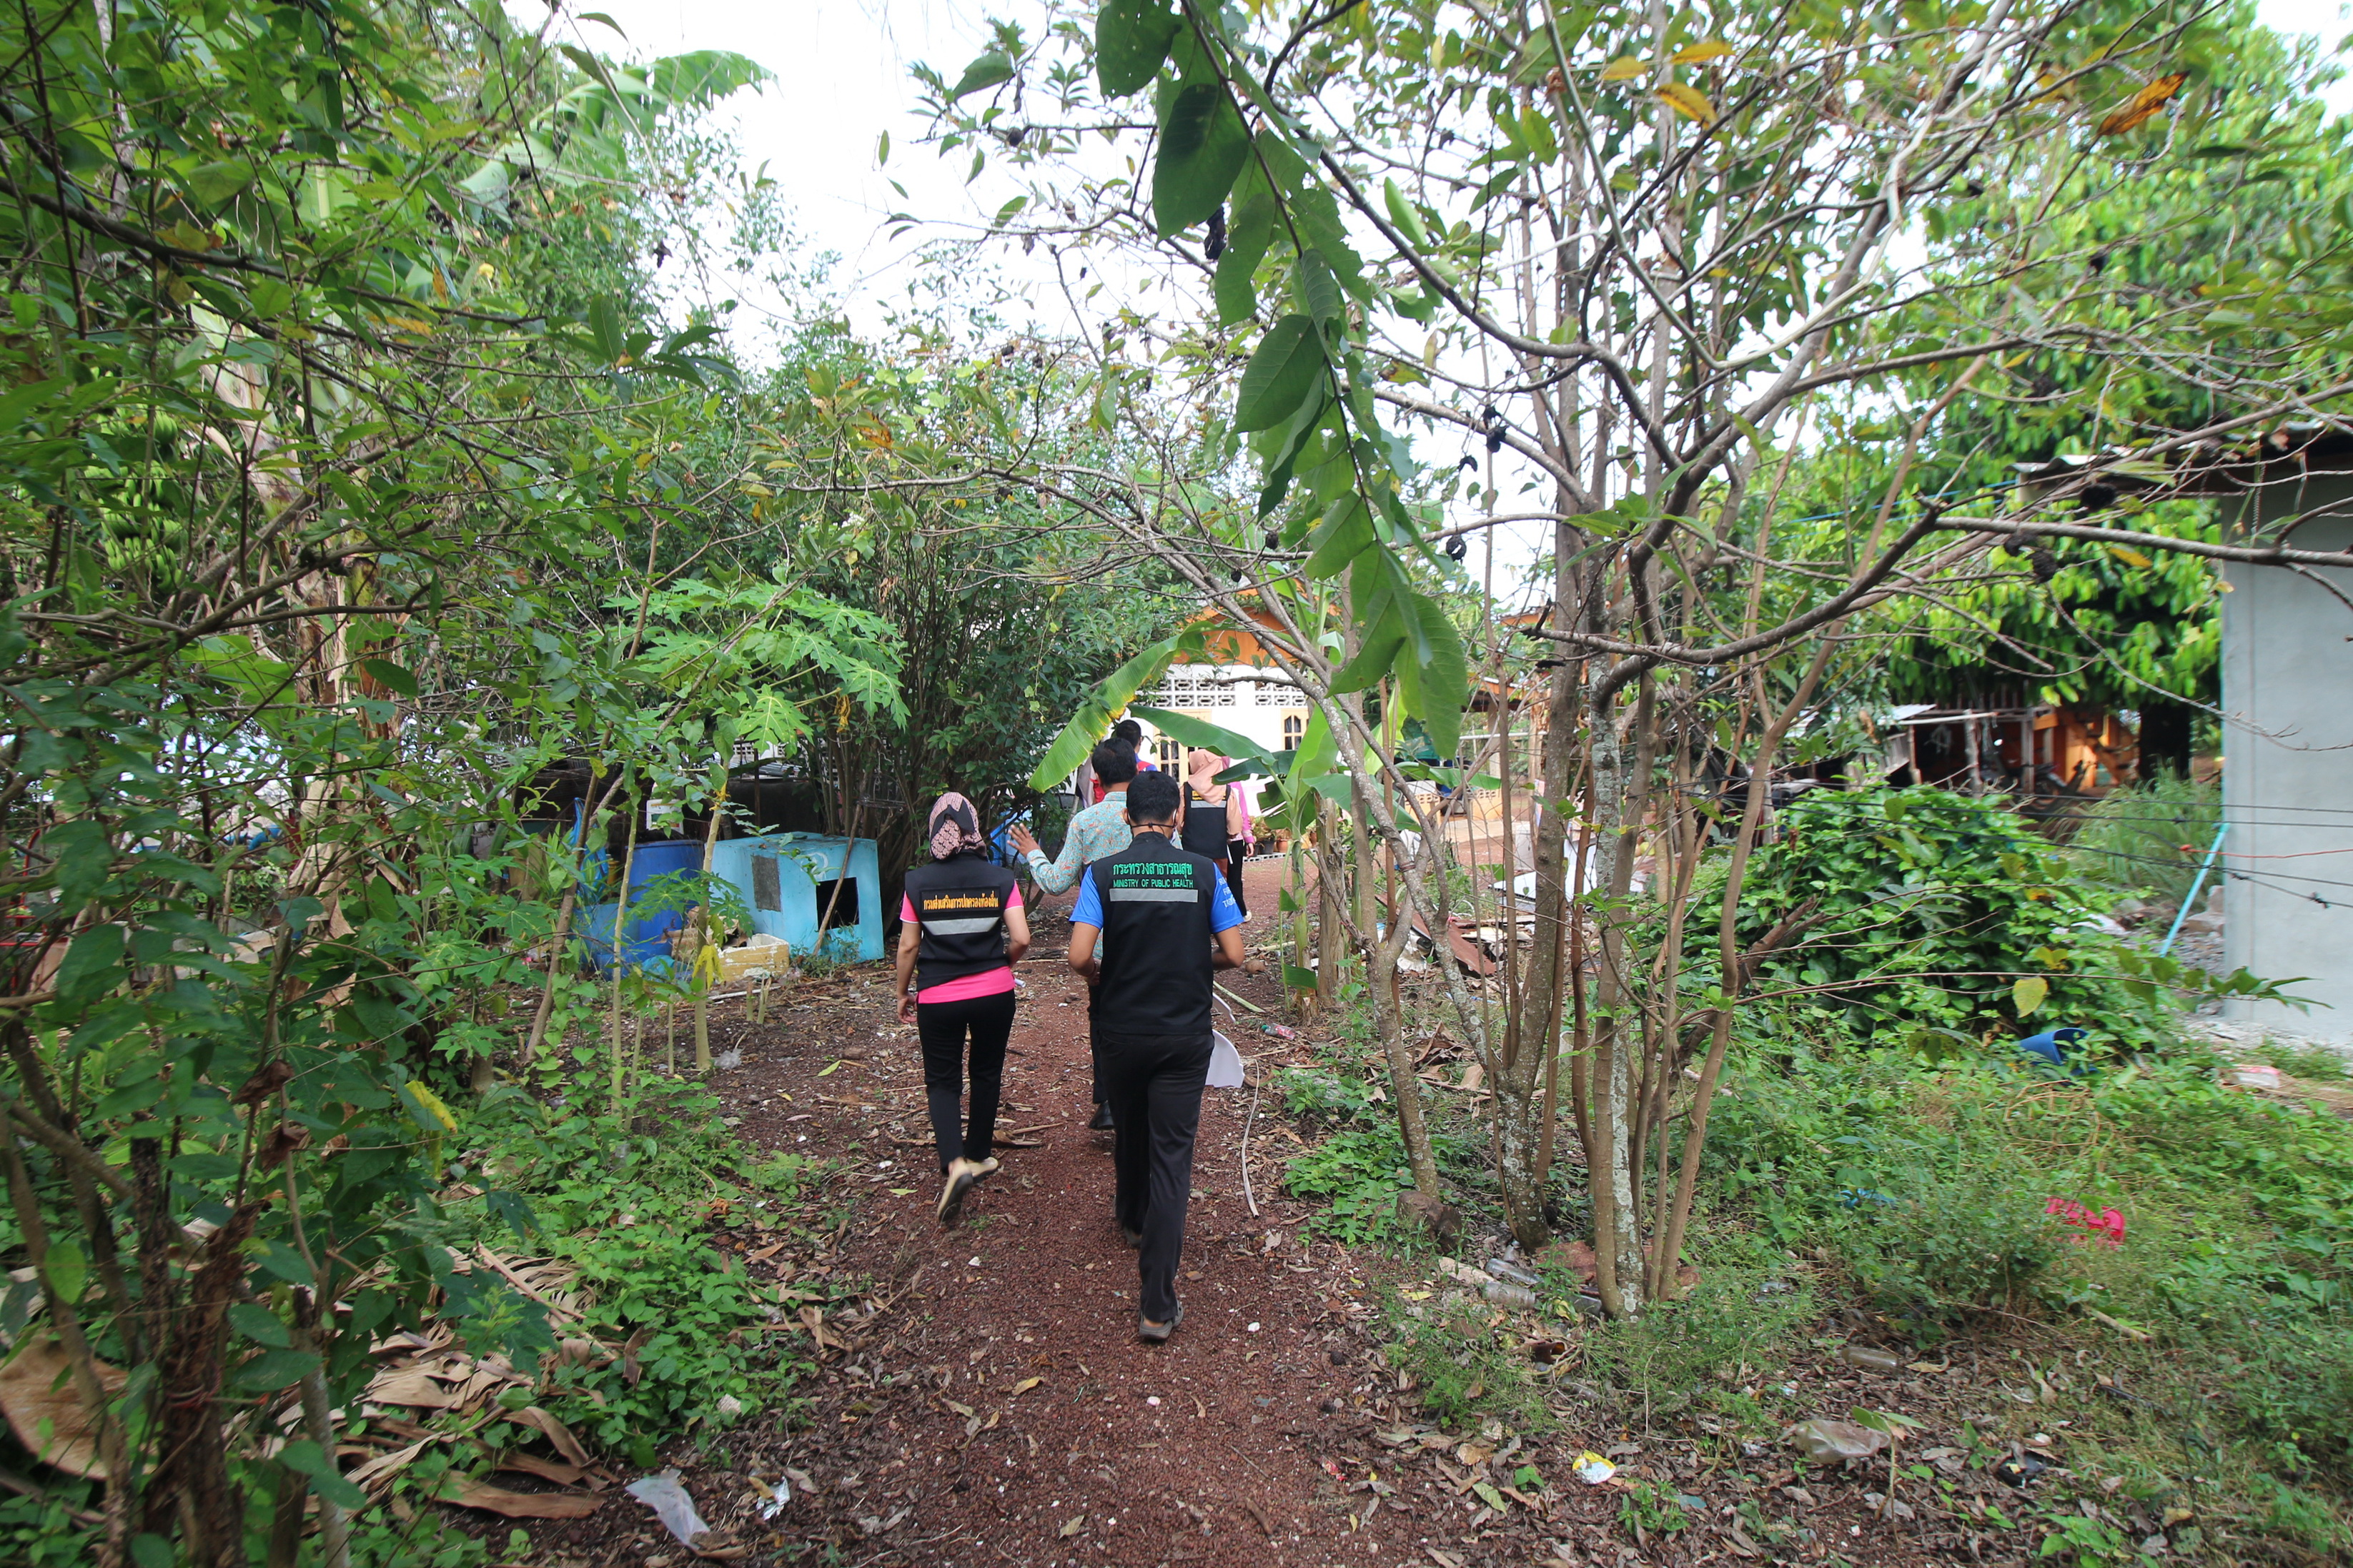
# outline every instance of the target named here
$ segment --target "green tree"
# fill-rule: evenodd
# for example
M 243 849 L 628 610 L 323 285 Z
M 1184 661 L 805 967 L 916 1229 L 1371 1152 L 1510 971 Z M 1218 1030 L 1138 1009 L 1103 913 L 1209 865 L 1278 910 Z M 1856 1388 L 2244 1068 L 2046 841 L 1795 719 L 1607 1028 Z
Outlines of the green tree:
M 321 1559 L 341 1568 L 360 1493 L 341 1474 L 332 1415 L 367 1383 L 372 1337 L 440 1314 L 477 1348 L 527 1359 L 554 1346 L 543 1310 L 501 1284 L 455 1268 L 444 1159 L 463 1116 L 450 1067 L 522 1032 L 494 1004 L 562 922 L 548 898 L 497 895 L 518 847 L 470 831 L 505 819 L 543 735 L 595 735 L 607 759 L 710 755 L 687 614 L 669 600 L 645 638 L 567 613 L 580 558 L 646 514 L 696 503 L 663 472 L 659 435 L 696 416 L 728 382 L 706 324 L 671 331 L 648 310 L 659 291 L 624 242 L 665 222 L 642 186 L 670 126 L 755 72 L 728 57 L 658 64 L 635 76 L 510 30 L 501 15 L 336 0 L 308 7 L 37 4 L 12 16 L 0 58 L 0 231 L 11 258 L 0 363 L 8 408 L 0 456 L 0 673 L 13 713 L 0 765 L 8 857 L 0 889 L 20 934 L 0 975 L 7 1216 L 0 1238 L 39 1297 L 41 1352 L 58 1358 L 109 1475 L 91 1555 L 100 1563 L 292 1563 L 315 1504 Z M 746 629 L 764 637 L 842 631 L 848 614 L 803 593 Z M 887 672 L 811 648 L 848 700 L 881 699 Z M 533 1034 L 583 1000 L 554 957 Z
M 1438 569 L 1445 481 L 1418 466 L 1409 436 L 1492 455 L 1453 529 L 1532 516 L 1555 524 L 1549 749 L 1538 770 L 1557 799 L 1536 845 L 1537 925 L 1499 1008 L 1472 996 L 1440 955 L 1460 1023 L 1489 1069 L 1504 1208 L 1523 1244 L 1540 1242 L 1556 1076 L 1567 1076 L 1593 1180 L 1600 1290 L 1614 1313 L 1670 1292 L 1736 994 L 1683 993 L 1682 930 L 1704 838 L 1675 801 L 1710 742 L 1764 772 L 1811 703 L 1858 612 L 1964 580 L 2009 541 L 2082 538 L 2146 552 L 2260 553 L 2073 517 L 2093 487 L 2137 470 L 2162 493 L 2181 454 L 2342 395 L 2333 231 L 2314 238 L 2315 266 L 2282 262 L 2255 228 L 2229 223 L 2211 264 L 2236 315 L 2150 303 L 2091 264 L 2095 242 L 2050 215 L 2198 158 L 2209 125 L 2241 123 L 2208 69 L 2230 51 L 2229 20 L 2191 7 L 1501 7 L 1269 5 L 1250 11 L 1125 0 L 1058 9 L 1039 32 L 1000 24 L 991 50 L 957 75 L 924 70 L 940 152 L 1034 170 L 1032 190 L 997 220 L 1025 242 L 1147 250 L 1200 305 L 1159 358 L 1184 368 L 1212 460 L 1165 441 L 1114 495 L 1095 476 L 1062 475 L 1058 491 L 1239 616 L 1242 592 L 1275 615 L 1269 652 L 1319 708 L 1338 749 L 1339 799 L 1403 864 L 1404 893 L 1426 921 L 1442 912 L 1432 824 L 1410 855 L 1391 800 L 1410 800 L 1362 696 L 1386 682 L 1451 752 L 1468 668 L 1450 623 L 1405 563 Z M 2038 357 L 2069 356 L 2074 385 L 2198 380 L 2198 417 L 2030 499 L 1932 472 L 1930 438 L 1974 388 Z M 1868 490 L 1810 541 L 1781 538 L 1790 470 L 1827 412 L 1873 406 L 1896 435 Z M 1737 897 L 1765 794 L 1751 790 L 1715 910 L 1719 976 L 1744 976 Z M 1567 908 L 1572 860 L 1597 869 L 1598 977 L 1587 991 Z M 1398 1031 L 1381 998 L 1407 921 L 1366 946 L 1386 1039 Z M 1102 381 L 1153 427 L 1140 366 L 1111 363 Z M 1655 946 L 1630 947 L 1649 899 L 1665 910 Z M 1327 647 L 1318 606 L 1333 592 L 1348 630 Z M 1646 832 L 1656 868 L 1637 900 L 1632 866 Z M 1411 1063 L 1391 1052 L 1401 1116 L 1412 1100 Z M 1480 658 L 1498 677 L 1514 665 L 1493 630 Z M 1650 1164 L 1681 1121 L 1680 1168 Z M 1234 496 L 1230 468 L 1249 460 L 1255 495 Z M 2233 207 L 2263 197 L 2220 175 Z M 1408 1125 L 1419 1183 L 1436 1181 Z M 1130 161 L 1094 153 L 1108 134 Z

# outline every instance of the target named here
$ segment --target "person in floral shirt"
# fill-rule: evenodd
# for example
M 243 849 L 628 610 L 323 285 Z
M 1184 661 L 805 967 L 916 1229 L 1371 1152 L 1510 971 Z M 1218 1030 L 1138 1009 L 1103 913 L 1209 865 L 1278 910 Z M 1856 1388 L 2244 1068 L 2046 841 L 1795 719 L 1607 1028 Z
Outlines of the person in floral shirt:
M 1036 886 L 1045 893 L 1060 893 L 1073 887 L 1088 864 L 1125 850 L 1134 836 L 1125 817 L 1127 789 L 1138 771 L 1137 751 L 1123 740 L 1114 737 L 1098 745 L 1090 757 L 1091 766 L 1107 788 L 1103 799 L 1077 812 L 1071 819 L 1060 854 L 1050 860 L 1035 837 L 1024 826 L 1012 826 L 1008 837 L 1013 847 L 1024 856 Z M 1104 1085 L 1098 1058 L 1092 1084 L 1094 1112 L 1088 1125 L 1096 1131 L 1109 1130 L 1113 1124 L 1105 1104 Z M 1094 1026 L 1091 1001 L 1090 1027 L 1092 1052 Z

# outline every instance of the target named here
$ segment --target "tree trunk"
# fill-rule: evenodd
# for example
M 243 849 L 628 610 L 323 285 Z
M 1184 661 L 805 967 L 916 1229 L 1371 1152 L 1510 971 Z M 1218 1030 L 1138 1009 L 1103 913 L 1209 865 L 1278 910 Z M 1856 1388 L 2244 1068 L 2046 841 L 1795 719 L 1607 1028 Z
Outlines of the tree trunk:
M 1317 978 L 1316 994 L 1318 1007 L 1327 1017 L 1334 1010 L 1339 993 L 1345 924 L 1344 887 L 1340 868 L 1336 813 L 1326 801 L 1319 806 L 1316 840 L 1317 888 Z
M 1598 1289 L 1611 1317 L 1631 1319 L 1643 1308 L 1640 1215 L 1634 1174 L 1638 1153 L 1631 1119 L 1634 1090 L 1633 1052 L 1640 1047 L 1641 1029 L 1625 1026 L 1633 1001 L 1625 984 L 1625 913 L 1640 821 L 1626 743 L 1609 702 L 1588 704 L 1591 786 L 1596 823 L 1597 883 L 1608 889 L 1609 902 L 1599 921 L 1599 966 L 1588 1023 L 1591 1039 L 1588 1163 L 1592 1186 Z
M 723 748 L 714 773 L 714 803 L 707 829 L 700 868 L 706 880 L 704 894 L 696 914 L 701 940 L 696 952 L 697 970 L 693 979 L 693 1022 L 696 1070 L 707 1078 L 713 1067 L 709 1040 L 708 1016 L 711 970 L 702 963 L 702 948 L 716 946 L 708 885 L 724 809 L 728 754 Z M 845 841 L 841 880 L 848 880 L 851 844 Z M 830 906 L 820 919 L 819 950 L 825 945 L 823 921 L 831 916 Z M 839 901 L 840 886 L 837 883 L 834 900 Z

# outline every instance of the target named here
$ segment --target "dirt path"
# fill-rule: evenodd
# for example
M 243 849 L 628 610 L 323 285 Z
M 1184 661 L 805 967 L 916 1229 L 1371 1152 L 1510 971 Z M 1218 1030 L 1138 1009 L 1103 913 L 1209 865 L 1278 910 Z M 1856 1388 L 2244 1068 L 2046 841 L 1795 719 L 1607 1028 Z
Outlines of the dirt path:
M 783 1410 L 665 1450 L 709 1523 L 742 1544 L 733 1557 L 833 1568 L 1224 1564 L 1659 1565 L 1746 1558 L 1862 1563 L 2023 1562 L 2025 1541 L 1988 1533 L 1983 1499 L 2011 1495 L 1935 1447 L 1926 1452 L 1968 1492 L 1894 1527 L 1873 1515 L 1872 1473 L 1798 1475 L 1777 1443 L 1735 1442 L 1689 1412 L 1637 1434 L 1556 1396 L 1547 1431 L 1441 1430 L 1421 1408 L 1410 1376 L 1386 1364 L 1377 1297 L 1385 1281 L 1416 1303 L 1449 1289 L 1433 1266 L 1347 1252 L 1303 1227 L 1309 1210 L 1279 1195 L 1283 1163 L 1303 1146 L 1270 1097 L 1252 1118 L 1253 1089 L 1207 1093 L 1181 1279 L 1187 1325 L 1164 1347 L 1134 1340 L 1136 1265 L 1113 1228 L 1108 1137 L 1085 1131 L 1090 1107 L 1083 989 L 1066 971 L 1067 896 L 1031 911 L 1039 953 L 1028 962 L 1008 1071 L 1002 1171 L 975 1194 L 958 1228 L 940 1228 L 918 1048 L 892 1015 L 888 971 L 873 965 L 797 985 L 769 1024 L 752 1024 L 732 1002 L 714 1019 L 714 1044 L 743 1056 L 716 1083 L 748 1141 L 824 1158 L 832 1172 L 788 1230 L 744 1215 L 713 1218 L 722 1264 L 774 1288 L 787 1354 L 817 1363 Z M 692 1561 L 640 1507 L 618 1500 L 590 1518 L 533 1530 L 541 1568 L 688 1568 Z M 1861 1399 L 1921 1411 L 1997 1385 L 1976 1369 L 1940 1394 L 1907 1371 L 1866 1390 L 1826 1339 L 1784 1373 L 1801 1407 L 1840 1413 Z M 1225 1021 L 1262 1087 L 1284 1063 L 1314 1059 L 1311 1044 L 1267 1037 L 1247 1008 Z M 1252 867 L 1253 942 L 1272 941 L 1277 863 Z M 1606 1450 L 1620 1477 L 1598 1488 L 1571 1479 L 1577 1455 Z M 1627 1500 L 1655 1495 L 1697 1510 L 1661 1525 Z M 1280 1002 L 1274 981 L 1229 976 L 1233 990 L 1269 1010 Z M 1533 1496 L 1514 1486 L 1525 1464 L 1546 1479 Z M 762 1507 L 779 1478 L 793 1494 L 782 1510 Z M 1241 1187 L 1245 1125 L 1256 1215 Z
M 828 1353 L 815 1394 L 814 1426 L 775 1445 L 783 1462 L 815 1483 L 786 1514 L 786 1537 L 837 1546 L 859 1562 L 1316 1563 L 1419 1557 L 1418 1532 L 1394 1511 L 1357 1523 L 1370 1490 L 1351 1495 L 1324 1463 L 1378 1420 L 1367 1399 L 1390 1381 L 1352 1324 L 1369 1315 L 1363 1277 L 1345 1256 L 1297 1233 L 1298 1211 L 1266 1190 L 1280 1163 L 1266 1160 L 1254 1177 L 1258 1216 L 1241 1191 L 1240 1145 L 1253 1090 L 1210 1090 L 1206 1098 L 1180 1292 L 1189 1308 L 1186 1325 L 1166 1347 L 1135 1342 L 1136 1268 L 1112 1224 L 1109 1139 L 1084 1130 L 1091 1109 L 1082 988 L 1062 966 L 1068 927 L 1053 906 L 1035 912 L 1041 955 L 1020 966 L 1025 991 L 1008 1058 L 1005 1128 L 1036 1147 L 1002 1150 L 1003 1170 L 976 1194 L 955 1230 L 936 1226 L 919 1058 L 911 1035 L 889 1017 L 886 984 L 857 982 L 831 1039 L 779 1040 L 728 1082 L 748 1135 L 771 1147 L 810 1148 L 844 1131 L 868 1192 L 833 1267 L 899 1284 L 887 1310 L 843 1334 L 857 1349 Z M 815 1086 L 841 1105 L 800 1109 L 827 1056 L 860 1054 Z M 1247 1055 L 1275 1043 L 1229 1022 Z M 1271 1005 L 1263 981 L 1235 986 Z M 1262 1152 L 1271 1131 L 1261 1117 L 1253 1134 Z

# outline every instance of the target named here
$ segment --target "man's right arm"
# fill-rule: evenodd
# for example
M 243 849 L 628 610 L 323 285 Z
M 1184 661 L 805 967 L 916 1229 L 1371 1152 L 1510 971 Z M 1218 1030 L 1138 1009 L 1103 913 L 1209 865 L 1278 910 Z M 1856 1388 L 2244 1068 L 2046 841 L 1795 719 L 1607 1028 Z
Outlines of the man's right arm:
M 1092 985 L 1100 977 L 1101 968 L 1097 947 L 1103 918 L 1101 900 L 1093 879 L 1088 878 L 1082 881 L 1077 900 L 1071 911 L 1071 942 L 1067 960 L 1071 969 Z
M 1072 886 L 1083 866 L 1081 825 L 1083 811 L 1071 817 L 1060 855 L 1049 861 L 1041 849 L 1031 851 L 1027 858 L 1031 876 L 1039 888 L 1046 893 L 1061 893 Z

